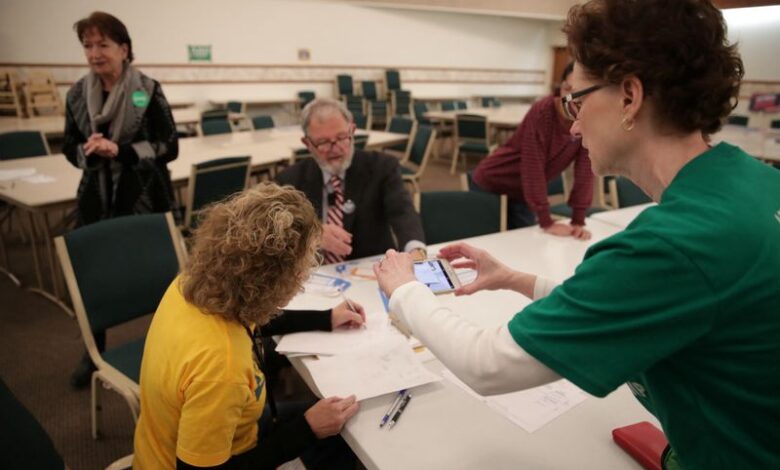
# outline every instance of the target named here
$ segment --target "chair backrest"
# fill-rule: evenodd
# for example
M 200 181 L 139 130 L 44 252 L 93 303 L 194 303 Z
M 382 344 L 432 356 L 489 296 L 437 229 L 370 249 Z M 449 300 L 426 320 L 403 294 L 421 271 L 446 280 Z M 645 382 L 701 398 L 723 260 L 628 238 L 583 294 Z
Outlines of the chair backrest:
M 227 104 L 227 110 L 232 113 L 244 113 L 245 111 L 245 103 L 240 102 L 236 101 L 228 101 Z
M 401 90 L 401 85 L 400 74 L 397 70 L 389 69 L 385 71 L 385 76 L 387 91 L 390 92 L 396 90 Z
M 609 181 L 610 190 L 613 200 L 616 204 L 617 208 L 627 207 L 652 202 L 651 198 L 644 193 L 641 189 L 628 179 L 624 177 L 616 177 Z
M 301 108 L 305 107 L 307 104 L 315 99 L 315 92 L 311 91 L 299 91 L 298 96 L 300 103 Z
M 428 107 L 426 103 L 419 101 L 415 101 L 413 105 L 414 111 L 414 116 L 417 121 L 423 121 L 423 122 L 427 121 L 424 114 L 428 112 Z
M 363 97 L 359 96 L 351 95 L 345 95 L 343 98 L 344 103 L 349 111 L 354 114 L 359 113 L 363 114 L 365 110 Z
M 507 195 L 497 195 L 492 193 L 473 191 L 436 191 L 415 193 L 415 204 L 420 214 L 427 244 L 433 244 L 462 239 L 506 230 Z
M 547 183 L 547 192 L 548 196 L 553 195 L 560 195 L 564 194 L 564 183 L 562 174 L 560 174 L 556 177 Z
M 388 125 L 386 130 L 387 132 L 407 134 L 407 135 L 411 133 L 414 123 L 412 119 L 405 117 L 397 116 L 393 116 L 390 121 Z
M 416 165 L 421 169 L 426 165 L 429 156 L 433 149 L 433 144 L 435 140 L 435 132 L 432 126 L 419 124 L 416 128 L 414 135 L 411 140 L 411 144 L 408 148 L 405 160 Z
M 441 103 L 441 107 L 442 111 L 453 111 L 457 109 L 456 103 L 453 101 L 442 101 Z
M 456 131 L 458 139 L 462 139 L 483 142 L 487 144 L 488 135 L 488 124 L 486 116 L 467 114 L 456 114 Z
M 206 136 L 210 135 L 230 133 L 232 132 L 232 127 L 227 119 L 211 118 L 213 119 L 203 119 L 201 122 L 201 129 L 202 135 Z
M 249 176 L 251 159 L 248 155 L 238 157 L 229 157 L 211 160 L 192 165 L 190 178 L 188 186 L 188 194 L 186 206 L 185 225 L 190 228 L 197 226 L 197 214 L 207 205 L 225 198 L 246 188 Z
M 369 111 L 371 116 L 371 121 L 373 125 L 380 124 L 383 126 L 387 123 L 388 107 L 387 101 L 383 100 L 376 100 L 372 101 L 369 107 Z
M 120 217 L 106 220 L 78 228 L 55 239 L 55 245 L 82 334 L 87 342 L 94 341 L 91 332 L 105 329 L 154 312 L 166 290 L 179 271 L 185 260 L 185 255 L 179 232 L 170 213 L 156 213 Z
M 361 84 L 362 96 L 366 99 L 370 101 L 375 101 L 378 97 L 376 83 L 373 81 L 362 81 Z
M 480 101 L 481 101 L 481 106 L 484 107 L 500 107 L 501 103 L 500 102 L 497 98 L 493 97 L 482 97 Z
M 254 116 L 252 119 L 252 125 L 255 130 L 271 128 L 275 127 L 274 126 L 274 122 L 272 117 L 267 115 L 261 115 L 259 116 Z
M 3 459 L 8 468 L 62 469 L 67 468 L 49 436 L 41 424 L 35 417 L 17 398 L 0 377 L 0 419 L 0 436 L 3 440 L 3 448 L 7 451 Z
M 727 123 L 731 125 L 742 126 L 747 126 L 749 120 L 748 116 L 738 115 L 732 115 L 727 117 Z
M 369 138 L 369 134 L 355 134 L 354 137 L 354 142 L 355 148 L 363 150 L 366 146 Z
M 337 96 L 354 95 L 353 81 L 352 76 L 347 74 L 339 74 L 336 79 Z
M 12 132 L 0 133 L 0 160 L 5 160 L 47 155 L 50 154 L 49 146 L 42 132 L 38 131 L 14 131 Z
M 353 112 L 353 121 L 355 124 L 356 128 L 365 130 L 368 129 L 368 116 L 361 112 Z
M 456 104 L 456 108 L 460 110 L 464 110 L 467 109 L 467 103 L 464 101 L 457 101 Z
M 411 104 L 412 100 L 410 92 L 401 90 L 396 90 L 392 92 L 392 98 L 393 114 L 396 115 L 403 116 L 412 115 L 411 108 Z

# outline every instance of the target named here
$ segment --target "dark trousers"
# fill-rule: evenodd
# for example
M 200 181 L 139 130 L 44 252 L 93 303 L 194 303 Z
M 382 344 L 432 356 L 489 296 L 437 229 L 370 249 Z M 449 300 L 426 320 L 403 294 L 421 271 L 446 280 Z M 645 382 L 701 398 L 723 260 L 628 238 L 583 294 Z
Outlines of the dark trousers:
M 357 458 L 349 447 L 340 436 L 336 435 L 323 439 L 319 439 L 302 453 L 300 458 L 308 470 L 355 470 Z M 277 422 L 284 422 L 295 418 L 301 415 L 315 403 L 313 402 L 280 402 L 276 403 L 277 409 Z M 274 432 L 275 423 L 272 418 L 270 408 L 266 406 L 259 422 L 260 432 L 260 440 Z
M 534 225 L 538 222 L 535 213 L 530 210 L 524 201 L 514 200 L 509 200 L 508 205 L 507 223 L 508 229 L 522 228 Z M 478 186 L 469 175 L 468 182 L 470 191 L 490 192 Z

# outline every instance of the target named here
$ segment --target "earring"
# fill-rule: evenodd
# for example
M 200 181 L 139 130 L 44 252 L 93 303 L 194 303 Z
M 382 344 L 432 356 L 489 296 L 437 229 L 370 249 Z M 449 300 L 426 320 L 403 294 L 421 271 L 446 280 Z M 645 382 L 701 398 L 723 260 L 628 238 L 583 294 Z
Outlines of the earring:
M 635 121 L 632 119 L 630 119 L 626 116 L 624 116 L 621 122 L 621 127 L 624 131 L 628 132 L 632 131 L 635 125 Z

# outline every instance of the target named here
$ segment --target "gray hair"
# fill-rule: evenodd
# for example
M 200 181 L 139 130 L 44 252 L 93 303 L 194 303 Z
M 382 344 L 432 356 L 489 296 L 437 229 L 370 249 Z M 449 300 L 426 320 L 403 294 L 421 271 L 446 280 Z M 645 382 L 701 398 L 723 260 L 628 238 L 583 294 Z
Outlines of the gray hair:
M 304 135 L 308 135 L 308 129 L 312 119 L 315 117 L 319 118 L 337 112 L 341 114 L 349 123 L 353 122 L 353 115 L 341 101 L 329 98 L 317 98 L 306 105 L 303 109 L 301 114 L 302 124 Z

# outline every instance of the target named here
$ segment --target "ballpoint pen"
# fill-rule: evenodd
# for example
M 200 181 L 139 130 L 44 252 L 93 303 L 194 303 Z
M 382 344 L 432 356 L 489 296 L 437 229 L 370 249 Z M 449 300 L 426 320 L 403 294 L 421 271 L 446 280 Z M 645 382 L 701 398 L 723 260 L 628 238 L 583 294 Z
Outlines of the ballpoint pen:
M 388 428 L 392 429 L 399 419 L 401 415 L 407 406 L 412 397 L 411 394 L 407 394 L 403 400 L 392 418 L 389 423 Z
M 385 414 L 382 419 L 379 426 L 381 428 L 385 426 L 390 418 L 393 414 L 396 409 L 407 395 L 407 390 L 403 389 L 397 393 L 396 397 L 391 406 Z
M 353 303 L 346 297 L 343 290 L 338 291 L 340 292 L 341 296 L 348 306 L 351 311 L 357 313 L 358 313 L 358 311 L 355 307 Z
M 340 290 L 341 297 L 342 297 L 351 311 L 357 314 L 360 314 L 358 310 L 355 306 L 345 295 L 343 290 Z M 360 326 L 364 328 L 366 327 L 365 322 Z

